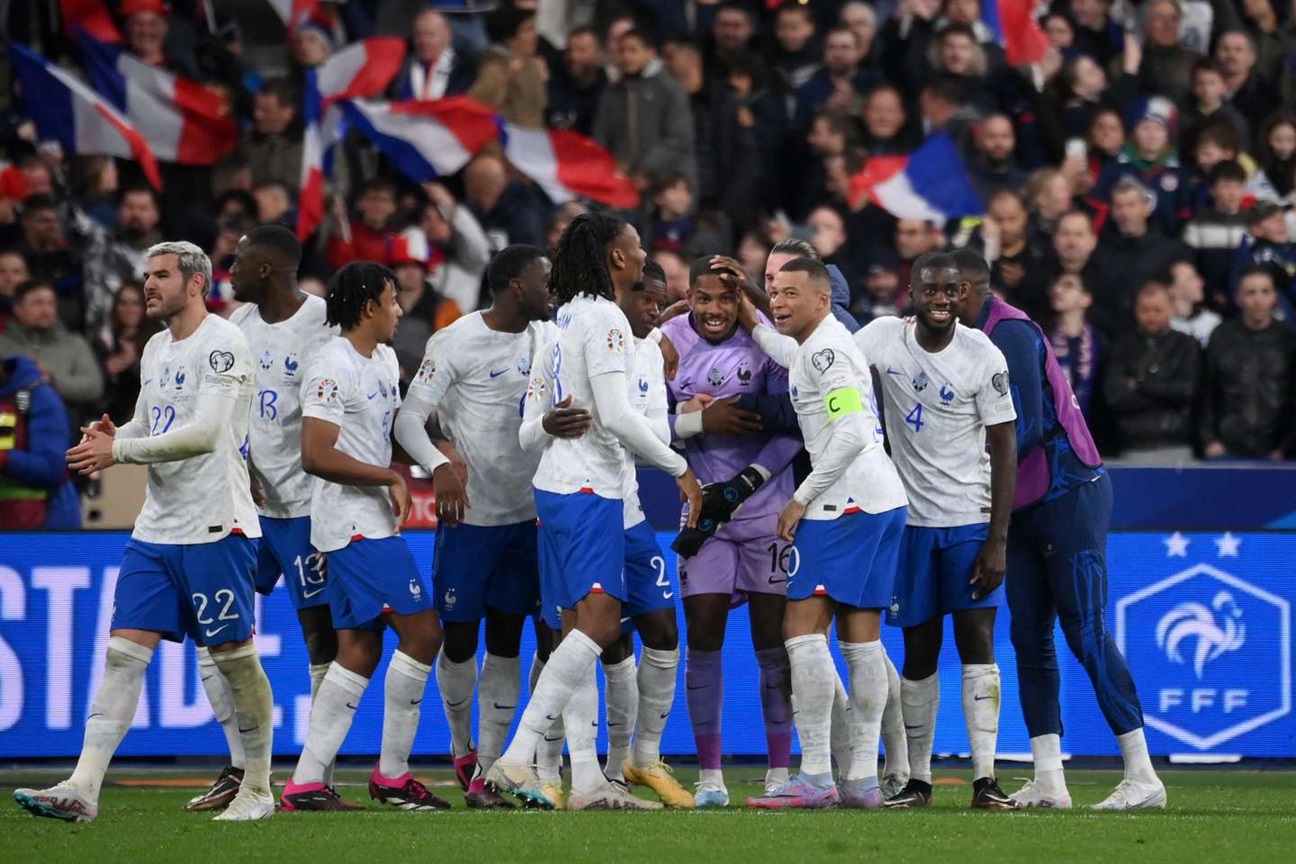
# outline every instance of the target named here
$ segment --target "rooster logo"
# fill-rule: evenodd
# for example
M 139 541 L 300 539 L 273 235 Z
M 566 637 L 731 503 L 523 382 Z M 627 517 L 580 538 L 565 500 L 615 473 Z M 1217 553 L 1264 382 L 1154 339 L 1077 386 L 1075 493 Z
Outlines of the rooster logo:
M 1181 603 L 1163 617 L 1156 627 L 1157 644 L 1173 663 L 1187 663 L 1181 647 L 1186 640 L 1196 639 L 1192 662 L 1197 679 L 1202 679 L 1206 665 L 1224 654 L 1241 649 L 1245 643 L 1246 630 L 1242 620 L 1243 611 L 1229 591 L 1220 591 L 1214 596 L 1210 608 L 1201 603 L 1191 602 Z

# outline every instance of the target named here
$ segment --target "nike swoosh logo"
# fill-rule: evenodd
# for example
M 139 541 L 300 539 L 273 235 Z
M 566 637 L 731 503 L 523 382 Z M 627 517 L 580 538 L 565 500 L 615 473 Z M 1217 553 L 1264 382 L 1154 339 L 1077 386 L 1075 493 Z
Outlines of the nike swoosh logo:
M 155 379 L 151 378 L 147 378 L 149 379 L 145 379 L 142 383 L 142 386 L 146 386 L 151 383 Z
M 992 699 L 993 697 L 988 695 L 984 696 L 978 695 L 974 695 L 974 701 L 984 701 L 988 699 Z
M 352 710 L 358 710 L 358 705 L 349 702 L 345 702 L 346 707 Z
M 369 394 L 368 393 L 367 399 L 370 400 L 374 400 L 378 395 L 378 391 L 374 391 L 373 393 Z
M 454 708 L 458 707 L 466 703 L 471 697 L 455 702 L 446 702 L 447 707 Z
M 788 581 L 787 577 L 778 578 L 774 577 L 770 577 L 768 581 L 771 585 L 779 584 L 784 583 Z
M 495 371 L 491 371 L 488 376 L 492 379 L 496 378 L 509 370 L 506 369 Z
M 706 689 L 708 685 L 692 686 L 694 685 L 686 685 L 688 691 L 694 691 L 704 689 Z
M 890 375 L 902 376 L 904 373 L 900 372 L 902 371 L 895 370 L 888 366 L 886 372 Z
M 238 729 L 239 734 L 246 734 L 256 730 L 260 727 L 258 726 L 251 727 L 246 729 L 240 726 Z
M 410 700 L 410 705 L 415 706 L 420 705 L 423 699 L 421 698 L 417 700 Z
M 205 631 L 206 638 L 211 638 L 215 636 L 231 625 L 226 624 L 213 630 L 210 629 Z
M 664 719 L 668 718 L 670 712 L 660 713 L 660 719 Z
M 314 597 L 321 593 L 325 589 L 323 586 L 312 591 L 306 592 L 308 591 L 303 590 L 302 597 L 304 599 L 309 599 Z
M 557 716 L 546 714 L 546 720 L 553 722 L 559 719 Z
M 554 737 L 550 737 L 546 735 L 543 740 L 549 743 L 555 743 L 564 740 L 564 736 Z
M 665 592 L 662 598 L 668 600 L 673 598 L 675 592 Z
M 492 704 L 495 710 L 514 710 L 516 707 L 516 705 L 502 705 L 496 702 Z

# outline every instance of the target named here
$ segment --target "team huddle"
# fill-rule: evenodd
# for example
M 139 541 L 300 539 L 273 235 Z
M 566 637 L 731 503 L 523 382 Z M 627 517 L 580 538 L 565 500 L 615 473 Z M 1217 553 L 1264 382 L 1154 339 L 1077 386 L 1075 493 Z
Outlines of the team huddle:
M 831 304 L 833 273 L 799 240 L 774 247 L 761 288 L 733 260 L 718 256 L 693 263 L 688 301 L 668 307 L 664 276 L 647 263 L 636 229 L 612 215 L 585 213 L 567 226 L 552 257 L 530 245 L 504 248 L 486 273 L 493 305 L 435 333 L 404 397 L 391 340 L 401 313 L 392 272 L 367 261 L 339 269 L 321 300 L 296 288 L 301 249 L 291 231 L 264 225 L 240 239 L 232 279 L 241 306 L 227 322 L 205 310 L 212 263 L 192 243 L 160 243 L 147 253 L 146 314 L 167 324 L 145 347 L 135 418 L 118 428 L 104 415 L 67 454 L 70 468 L 88 475 L 122 462 L 148 465 L 148 493 L 120 567 L 103 681 L 93 698 L 74 774 L 49 790 L 17 789 L 15 800 L 34 816 L 93 821 L 107 767 L 135 715 L 146 670 L 161 639 L 196 641 L 203 686 L 229 743 L 230 765 L 187 809 L 220 811 L 216 820 L 253 821 L 282 812 L 361 809 L 335 791 L 332 768 L 393 629 L 399 642 L 385 670 L 381 752 L 367 787 L 372 800 L 412 812 L 451 807 L 411 775 L 409 762 L 428 680 L 434 673 L 451 736 L 455 773 L 471 808 L 642 809 L 729 806 L 721 760 L 724 640 L 731 607 L 748 604 L 769 762 L 764 791 L 744 802 L 759 809 L 928 807 L 944 619 L 952 616 L 978 808 L 1071 807 L 1063 769 L 1055 622 L 1085 669 L 1124 758 L 1125 778 L 1097 809 L 1164 808 L 1167 794 L 1150 763 L 1135 683 L 1103 620 L 1111 487 L 1073 395 L 1037 325 L 990 293 L 986 262 L 968 251 L 927 254 L 912 267 L 912 318 L 881 318 L 853 334 Z M 309 653 L 312 701 L 305 747 L 277 802 L 270 785 L 273 697 L 253 642 L 254 591 L 269 593 L 281 579 L 292 597 Z M 997 609 L 1006 598 L 1035 776 L 1011 796 L 994 779 L 1002 685 L 993 647 Z M 654 466 L 675 477 L 682 498 L 676 586 L 637 496 L 636 466 Z M 419 570 L 400 531 L 411 496 L 392 459 L 421 467 L 435 485 L 438 526 L 431 580 Z M 659 749 L 674 704 L 681 657 L 676 592 L 684 603 L 684 688 L 701 774 L 693 792 L 677 782 Z M 522 690 L 522 633 L 536 627 L 528 700 L 509 741 Z M 898 671 L 879 641 L 883 618 L 904 631 L 904 660 Z M 604 674 L 608 752 L 600 763 L 597 666 Z M 834 624 L 847 681 L 838 674 L 828 639 Z M 793 728 L 801 745 L 800 771 L 790 774 Z M 564 796 L 563 746 L 570 760 L 570 790 Z

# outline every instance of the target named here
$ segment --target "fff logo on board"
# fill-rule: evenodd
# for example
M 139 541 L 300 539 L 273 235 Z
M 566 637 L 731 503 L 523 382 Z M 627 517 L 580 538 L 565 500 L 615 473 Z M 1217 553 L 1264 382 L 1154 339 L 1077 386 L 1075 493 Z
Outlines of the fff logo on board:
M 1146 725 L 1199 750 L 1208 751 L 1287 715 L 1291 711 L 1290 605 L 1287 600 L 1210 564 L 1201 562 L 1120 599 L 1116 605 L 1116 639 L 1140 688 Z

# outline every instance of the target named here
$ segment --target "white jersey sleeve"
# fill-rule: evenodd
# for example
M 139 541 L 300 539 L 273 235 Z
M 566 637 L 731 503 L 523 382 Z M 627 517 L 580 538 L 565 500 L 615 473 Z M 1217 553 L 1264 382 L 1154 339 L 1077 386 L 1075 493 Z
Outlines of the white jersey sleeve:
M 629 381 L 631 409 L 648 419 L 655 435 L 664 443 L 669 444 L 670 436 L 663 356 L 657 344 L 649 339 L 637 339 L 633 371 Z M 624 506 L 623 511 L 625 528 L 633 527 L 646 518 L 638 495 L 637 464 L 633 454 L 627 451 L 623 487 Z

